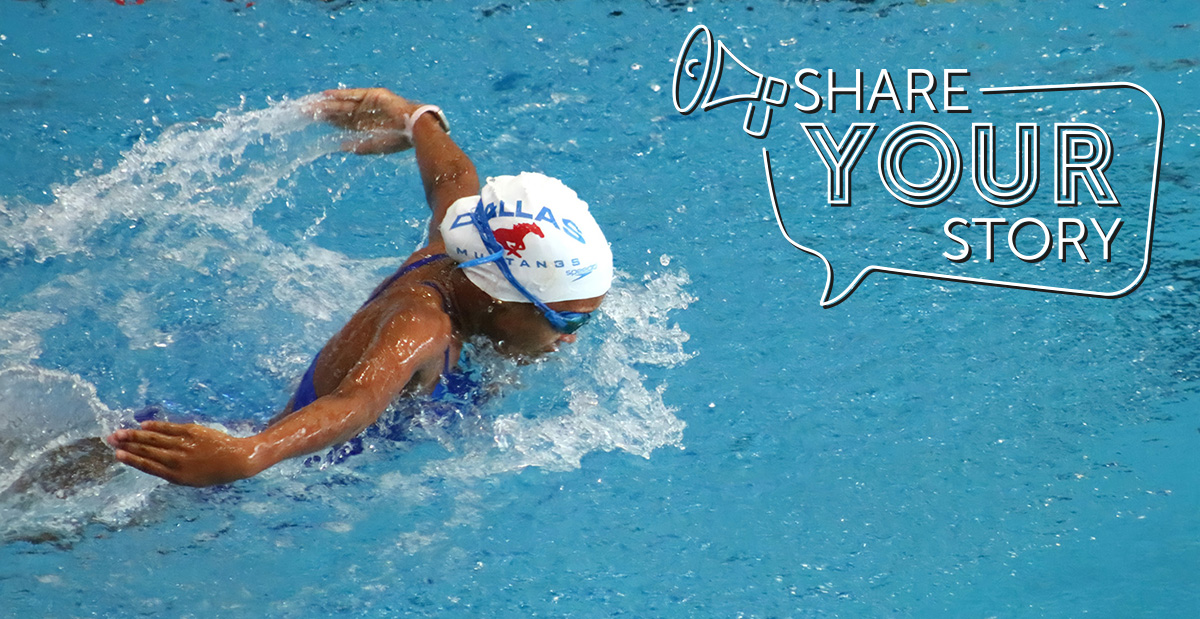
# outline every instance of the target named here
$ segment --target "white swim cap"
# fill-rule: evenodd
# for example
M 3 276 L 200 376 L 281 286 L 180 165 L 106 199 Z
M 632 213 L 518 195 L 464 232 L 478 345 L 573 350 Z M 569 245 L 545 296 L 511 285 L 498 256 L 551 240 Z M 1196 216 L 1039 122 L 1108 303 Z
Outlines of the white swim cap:
M 524 172 L 517 176 L 490 177 L 479 195 L 461 198 L 451 205 L 440 227 L 448 254 L 460 263 L 486 257 L 502 248 L 502 255 L 515 279 L 528 291 L 545 303 L 598 297 L 609 290 L 613 275 L 612 253 L 600 228 L 576 193 L 558 180 L 538 173 Z M 502 301 L 531 302 L 508 281 L 496 261 L 465 266 L 464 270 L 470 281 L 494 298 Z M 498 244 L 489 252 L 476 224 L 476 217 L 488 228 Z

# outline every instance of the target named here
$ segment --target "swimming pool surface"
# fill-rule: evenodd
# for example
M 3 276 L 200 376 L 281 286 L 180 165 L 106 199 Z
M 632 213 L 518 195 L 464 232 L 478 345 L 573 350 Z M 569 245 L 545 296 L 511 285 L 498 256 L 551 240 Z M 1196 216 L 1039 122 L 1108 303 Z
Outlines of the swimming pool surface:
M 0 7 L 0 329 L 0 616 L 205 616 L 1060 617 L 1200 617 L 1200 393 L 1200 260 L 1196 212 L 1200 10 L 1194 2 L 586 2 L 5 2 Z M 782 238 L 765 189 L 762 148 L 770 148 L 785 181 L 807 147 L 797 113 L 781 108 L 765 141 L 741 133 L 741 105 L 684 116 L 672 104 L 672 71 L 684 37 L 703 23 L 751 68 L 788 79 L 801 67 L 854 70 L 965 67 L 984 85 L 1130 81 L 1153 93 L 1164 111 L 1165 133 L 1151 268 L 1137 291 L 1112 300 L 874 274 L 841 304 L 822 310 L 823 265 Z M 486 176 L 532 169 L 562 178 L 588 201 L 612 244 L 620 276 L 598 321 L 553 360 L 519 368 L 476 350 L 473 365 L 498 392 L 483 400 L 404 408 L 384 421 L 400 431 L 366 440 L 361 454 L 323 453 L 224 488 L 188 489 L 103 463 L 56 490 L 31 482 L 63 444 L 131 424 L 133 410 L 156 403 L 175 419 L 198 417 L 243 432 L 284 405 L 311 356 L 381 278 L 422 241 L 425 209 L 411 154 L 367 159 L 339 153 L 340 134 L 307 122 L 298 109 L 303 96 L 335 86 L 381 86 L 444 107 L 456 138 Z M 866 260 L 895 249 L 865 229 L 818 215 L 791 224 Z M 1083 107 L 1119 147 L 1153 144 L 1124 98 Z M 792 206 L 824 197 L 793 182 L 781 193 Z M 1118 162 L 1111 173 L 1119 187 L 1151 169 Z M 903 225 L 906 209 L 877 216 Z

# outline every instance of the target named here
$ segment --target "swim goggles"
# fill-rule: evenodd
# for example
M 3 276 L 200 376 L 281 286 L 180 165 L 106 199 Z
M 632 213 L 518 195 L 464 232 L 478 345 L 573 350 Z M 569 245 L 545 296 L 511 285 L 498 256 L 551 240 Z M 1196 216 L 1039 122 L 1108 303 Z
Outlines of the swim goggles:
M 506 260 L 503 258 L 505 251 L 496 238 L 487 221 L 482 200 L 481 199 L 472 214 L 471 219 L 480 236 L 485 248 L 491 254 L 461 263 L 457 267 L 463 269 L 494 262 L 508 282 L 540 311 L 556 331 L 565 334 L 572 334 L 589 321 L 592 315 L 590 312 L 574 312 L 566 311 L 560 312 L 552 309 L 526 289 L 514 276 Z

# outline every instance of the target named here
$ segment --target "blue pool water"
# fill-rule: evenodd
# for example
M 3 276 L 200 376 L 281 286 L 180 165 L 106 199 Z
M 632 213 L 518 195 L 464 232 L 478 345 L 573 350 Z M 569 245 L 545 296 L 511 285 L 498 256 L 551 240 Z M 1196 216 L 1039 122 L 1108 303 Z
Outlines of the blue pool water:
M 1199 325 L 1200 224 L 1190 204 L 1199 180 L 1197 87 L 1200 11 L 1193 2 L 583 2 L 280 2 L 48 2 L 4 2 L 0 11 L 0 302 L 0 614 L 15 616 L 707 616 L 1190 617 L 1200 614 Z M 683 117 L 671 104 L 673 62 L 688 31 L 702 22 L 751 68 L 786 78 L 800 68 L 968 68 L 982 84 L 1133 81 L 1155 95 L 1167 120 L 1151 268 L 1139 289 L 1117 300 L 1058 295 L 874 274 L 844 303 L 822 310 L 823 264 L 782 238 L 765 188 L 762 148 L 790 175 L 806 152 L 797 115 L 781 109 L 766 141 L 742 134 L 740 105 Z M 363 158 L 339 154 L 340 134 L 308 123 L 298 109 L 307 94 L 338 85 L 380 85 L 445 108 L 457 139 L 485 175 L 532 169 L 562 178 L 589 202 L 612 242 L 620 276 L 598 322 L 554 360 L 518 368 L 478 351 L 475 364 L 499 393 L 481 402 L 395 412 L 402 437 L 369 439 L 362 454 L 289 462 L 231 487 L 188 490 L 103 463 L 63 491 L 26 483 L 62 444 L 131 424 L 133 411 L 153 402 L 178 419 L 198 416 L 240 433 L 267 419 L 285 403 L 311 355 L 381 278 L 421 242 L 425 211 L 411 156 Z M 789 227 L 843 245 L 840 255 L 874 261 L 881 238 L 847 220 L 814 215 Z M 1093 122 L 1113 126 L 1117 147 L 1153 143 L 1128 100 L 1106 100 L 1089 110 Z M 790 180 L 785 209 L 824 197 Z M 1118 187 L 1150 174 L 1150 166 L 1115 164 Z

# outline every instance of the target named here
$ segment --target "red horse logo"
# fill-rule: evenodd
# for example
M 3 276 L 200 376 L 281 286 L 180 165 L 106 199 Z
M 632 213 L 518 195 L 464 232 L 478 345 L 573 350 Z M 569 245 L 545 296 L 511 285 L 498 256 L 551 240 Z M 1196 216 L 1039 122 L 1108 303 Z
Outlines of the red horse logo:
M 515 224 L 512 228 L 494 230 L 494 235 L 497 241 L 507 250 L 507 254 L 521 259 L 521 255 L 517 252 L 527 249 L 524 240 L 525 236 L 529 234 L 535 234 L 539 237 L 544 238 L 544 234 L 536 224 L 528 223 Z

